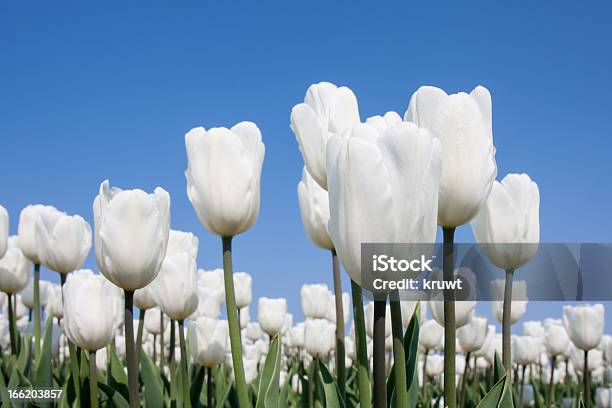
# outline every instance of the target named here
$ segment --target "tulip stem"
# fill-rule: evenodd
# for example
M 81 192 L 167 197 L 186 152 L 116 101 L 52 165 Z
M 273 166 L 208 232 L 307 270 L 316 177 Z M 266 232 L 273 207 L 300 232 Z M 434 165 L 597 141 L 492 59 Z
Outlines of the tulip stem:
M 136 355 L 137 365 L 139 368 L 140 359 L 140 355 L 142 347 L 142 339 L 143 335 L 144 321 L 146 310 L 147 309 L 141 309 L 143 310 L 139 310 L 139 320 L 137 334 L 137 342 Z
M 455 366 L 456 331 L 455 316 L 455 294 L 453 289 L 448 288 L 444 290 L 444 401 L 447 408 L 456 408 Z M 454 239 L 455 227 L 443 227 L 443 280 L 449 282 L 454 280 Z
M 17 355 L 17 348 L 16 327 L 16 322 L 15 311 L 13 307 L 13 297 L 16 305 L 17 296 L 7 293 L 8 303 L 9 325 L 9 331 L 11 350 L 11 354 L 15 356 Z
M 469 373 L 469 365 L 471 354 L 470 352 L 467 352 L 465 356 L 465 364 L 464 371 L 462 377 L 462 381 L 459 400 L 459 407 L 463 407 L 464 405 L 467 382 L 467 378 Z
M 353 309 L 353 315 L 355 327 L 355 343 L 358 365 L 358 384 L 360 404 L 360 408 L 371 408 L 371 394 L 369 373 L 369 361 L 367 353 L 367 343 L 365 327 L 365 322 L 363 306 L 362 289 L 358 284 L 351 280 L 351 286 Z
M 80 393 L 81 389 L 80 384 L 80 378 L 79 367 L 75 345 L 68 339 L 66 339 L 68 344 L 70 359 L 71 373 L 75 391 L 77 404 L 81 403 L 80 402 Z M 67 274 L 60 274 L 60 282 L 62 290 L 62 305 L 63 303 L 63 288 L 66 282 Z
M 549 383 L 548 387 L 547 400 L 546 406 L 550 408 L 553 398 L 553 384 L 554 376 L 555 364 L 557 356 L 552 354 L 551 359 L 551 369 Z
M 392 327 L 393 340 L 394 366 L 395 388 L 396 406 L 400 407 L 404 407 L 408 406 L 408 401 L 406 383 L 406 375 L 405 352 L 403 338 L 403 328 L 400 301 L 396 301 L 390 300 L 390 308 Z
M 425 348 L 423 355 L 423 356 L 422 379 L 423 383 L 421 390 L 422 397 L 423 396 L 426 400 L 427 396 L 427 372 L 426 374 L 428 356 L 429 350 Z
M 583 375 L 584 397 L 583 399 L 584 405 L 587 408 L 590 406 L 590 389 L 589 380 L 588 357 L 588 350 L 584 350 L 584 354 Z
M 124 290 L 125 302 L 124 324 L 125 332 L 125 340 L 127 361 L 128 379 L 129 401 L 132 408 L 136 408 L 140 407 L 139 389 L 138 380 L 138 369 L 136 360 L 133 323 L 133 291 Z
M 156 363 L 157 359 L 157 351 L 156 349 L 157 335 L 153 335 L 153 362 Z
M 213 406 L 213 389 L 212 372 L 212 368 L 208 366 L 207 371 L 207 406 L 208 408 L 212 408 Z
M 519 398 L 520 406 L 521 408 L 524 404 L 523 403 L 524 387 L 525 381 L 525 377 L 527 365 L 523 365 L 522 367 L 522 371 L 520 389 L 520 396 Z
M 98 402 L 97 393 L 98 389 L 97 380 L 96 352 L 97 351 L 90 351 L 89 356 L 89 374 L 90 396 L 90 407 L 94 408 L 98 408 Z
M 386 398 L 386 387 L 385 342 L 386 300 L 375 300 L 374 303 L 373 352 L 373 379 L 374 385 L 373 389 L 374 403 L 374 408 L 385 408 L 387 403 Z
M 37 363 L 39 358 L 40 352 L 40 338 L 41 334 L 40 311 L 40 293 L 39 289 L 40 273 L 40 264 L 34 264 L 34 284 L 33 288 L 34 292 L 34 323 L 35 341 L 34 345 L 35 355 L 35 360 Z
M 502 357 L 503 365 L 507 375 L 511 379 L 512 362 L 511 351 L 511 316 L 512 300 L 513 278 L 514 269 L 508 269 L 506 272 L 503 304 L 502 327 Z
M 312 361 L 308 371 L 310 371 L 308 376 L 309 380 L 309 388 L 308 392 L 309 407 L 315 407 L 316 395 L 316 384 L 317 382 L 315 377 L 316 375 L 316 369 L 318 362 L 318 357 L 315 356 Z
M 188 358 L 186 347 L 185 337 L 184 332 L 184 320 L 178 320 L 179 328 L 179 338 L 181 350 L 181 358 L 182 382 L 183 402 L 186 407 L 191 406 L 189 388 L 189 383 L 187 362 Z
M 236 303 L 233 278 L 232 253 L 231 245 L 232 243 L 232 237 L 222 237 L 224 277 L 227 315 L 230 337 L 230 341 L 236 388 L 238 399 L 238 404 L 240 408 L 246 408 L 250 405 L 248 397 L 248 390 L 246 384 L 242 355 L 239 320 Z
M 344 337 L 345 330 L 344 323 L 344 317 L 342 297 L 342 288 L 341 283 L 339 261 L 337 256 L 336 249 L 331 250 L 335 300 L 336 322 L 336 366 L 337 382 L 342 400 L 346 400 L 346 394 L 345 390 L 346 386 L 345 352 Z
M 165 349 L 164 338 L 164 316 L 162 311 L 160 309 L 160 360 L 159 358 L 160 363 L 160 367 L 163 372 L 163 368 L 165 364 L 165 358 L 164 354 L 165 352 L 164 347 Z
M 170 320 L 170 336 L 169 341 L 168 362 L 169 366 L 172 373 L 174 373 L 175 367 L 175 359 L 174 352 L 176 339 L 175 341 L 175 320 L 171 319 Z

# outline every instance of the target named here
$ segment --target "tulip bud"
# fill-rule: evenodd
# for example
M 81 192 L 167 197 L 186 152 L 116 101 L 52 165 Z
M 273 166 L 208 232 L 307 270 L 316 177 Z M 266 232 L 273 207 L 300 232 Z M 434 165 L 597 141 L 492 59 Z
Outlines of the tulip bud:
M 540 352 L 542 344 L 540 339 L 532 336 L 512 336 L 512 359 L 516 364 L 523 365 L 535 364 L 539 363 Z
M 228 341 L 229 335 L 227 322 L 205 317 L 201 317 L 193 321 L 190 321 L 188 325 L 188 340 L 190 354 L 199 365 L 211 368 L 223 362 L 228 348 Z
M 0 205 L 0 259 L 4 256 L 7 250 L 8 241 L 9 225 L 9 216 L 7 211 L 4 207 Z
M 93 207 L 95 226 L 95 249 L 97 261 L 101 271 L 112 283 L 125 290 L 132 291 L 145 287 L 155 279 L 165 257 L 168 242 L 170 219 L 170 197 L 164 189 L 157 187 L 152 195 L 140 190 L 123 190 L 110 187 L 108 179 L 101 184 L 99 194 L 94 201 Z
M 0 291 L 10 295 L 22 291 L 27 285 L 32 268 L 32 264 L 20 250 L 19 244 L 17 236 L 13 236 L 8 239 L 7 250 L 4 256 L 0 260 Z
M 543 327 L 541 322 L 539 321 L 528 321 L 523 323 L 523 335 L 530 336 L 538 338 L 542 338 L 544 335 L 544 327 Z
M 154 300 L 164 313 L 174 320 L 180 321 L 186 319 L 197 309 L 198 303 L 196 261 L 198 250 L 198 238 L 190 233 L 172 230 L 170 232 L 166 255 L 158 275 L 151 285 Z
M 287 312 L 287 307 L 286 300 L 282 298 L 272 299 L 261 297 L 258 302 L 258 320 L 262 330 L 271 337 L 281 332 L 284 325 Z
M 324 357 L 328 355 L 334 347 L 335 341 L 335 325 L 324 319 L 307 319 L 305 323 L 304 336 L 304 344 L 306 351 L 314 357 Z
M 438 207 L 438 224 L 447 227 L 455 227 L 465 224 L 475 217 L 488 196 L 497 173 L 495 158 L 495 149 L 492 138 L 492 117 L 491 96 L 486 88 L 479 86 L 469 94 L 463 93 L 448 95 L 441 89 L 423 85 L 412 96 L 403 120 L 412 122 L 431 131 L 433 136 L 439 139 L 442 145 L 442 167 L 440 181 L 440 193 Z
M 437 377 L 442 374 L 444 367 L 444 356 L 437 354 L 431 354 L 426 357 L 427 358 L 426 375 L 429 377 Z
M 252 301 L 252 280 L 251 276 L 247 273 L 243 272 L 238 272 L 233 274 L 235 293 L 236 303 L 237 309 L 242 309 L 249 306 Z
M 39 260 L 48 268 L 54 271 L 64 274 L 74 271 L 82 266 L 91 248 L 91 227 L 83 218 L 77 215 L 72 216 L 59 212 L 41 212 L 39 216 L 36 220 L 36 238 Z
M 302 174 L 302 179 L 298 185 L 298 198 L 301 216 L 305 231 L 309 239 L 318 247 L 331 250 L 334 246 L 328 233 L 329 209 L 329 200 L 327 191 L 320 186 L 311 176 L 304 166 Z
M 563 307 L 563 323 L 569 337 L 575 346 L 581 350 L 587 351 L 597 347 L 602 339 L 604 327 L 604 307 L 600 304 L 593 305 L 581 304 L 580 305 L 572 306 L 567 305 Z
M 310 174 L 323 189 L 327 190 L 327 177 L 325 152 L 328 140 L 334 135 L 338 135 L 360 122 L 357 100 L 353 92 L 348 87 L 339 87 L 326 81 L 309 86 L 303 102 L 293 107 L 291 114 L 291 127 L 297 139 L 304 162 Z
M 325 318 L 330 296 L 330 292 L 326 284 L 304 284 L 300 290 L 302 310 L 305 318 L 310 319 L 320 319 Z
M 299 323 L 288 331 L 289 342 L 291 347 L 298 348 L 304 348 L 305 344 L 305 323 Z
M 330 291 L 328 298 L 327 306 L 326 310 L 325 319 L 326 319 L 335 325 L 336 323 L 336 312 L 335 297 Z M 343 321 L 346 326 L 350 317 L 350 297 L 348 293 L 344 292 L 341 297 L 342 301 L 343 313 Z
M 437 323 L 435 320 L 431 319 L 424 322 L 419 330 L 420 334 L 418 339 L 421 347 L 426 350 L 434 350 L 439 348 L 442 346 L 444 333 L 444 327 Z
M 66 335 L 72 342 L 89 351 L 95 351 L 104 347 L 114 339 L 118 325 L 117 316 L 119 312 L 116 308 L 117 303 L 108 300 L 114 296 L 114 288 L 99 275 L 95 275 L 91 270 L 80 270 L 68 275 L 66 282 L 63 287 L 64 309 L 64 328 Z
M 47 294 L 46 311 L 49 317 L 61 319 L 63 318 L 63 309 L 62 290 L 60 286 L 51 284 L 46 290 Z
M 187 193 L 195 211 L 202 224 L 211 232 L 222 237 L 231 237 L 247 230 L 254 224 L 259 214 L 260 200 L 260 179 L 265 150 L 260 131 L 253 122 L 241 122 L 230 129 L 224 128 L 212 128 L 207 131 L 201 127 L 190 130 L 185 136 L 185 141 L 188 159 L 188 167 L 185 173 L 187 181 Z
M 462 349 L 465 352 L 474 352 L 480 349 L 483 345 L 487 335 L 488 329 L 488 323 L 486 318 L 480 317 L 473 317 L 468 324 L 458 329 L 457 332 L 458 339 Z
M 38 219 L 42 216 L 48 219 L 59 218 L 61 213 L 51 206 L 37 205 L 29 205 L 23 209 L 20 214 L 18 230 L 19 242 L 19 246 L 26 257 L 34 264 L 41 264 L 40 251 L 41 249 L 38 245 L 37 236 L 38 232 L 36 227 Z
M 221 312 L 220 307 L 221 304 L 218 298 L 218 293 L 220 292 L 215 292 L 208 288 L 203 286 L 198 285 L 197 289 L 198 299 L 198 303 L 197 308 L 194 314 L 194 318 L 195 317 L 203 316 L 215 319 L 219 318 Z
M 144 319 L 144 326 L 147 331 L 153 335 L 160 335 L 166 328 L 170 319 L 166 317 L 163 320 L 163 328 L 162 326 L 161 311 L 158 307 L 154 307 L 147 310 Z
M 545 347 L 548 353 L 552 356 L 556 356 L 565 354 L 570 344 L 570 340 L 566 331 L 564 327 L 560 324 L 551 324 L 546 326 L 543 338 Z
M 512 326 L 519 321 L 522 316 L 525 312 L 528 301 L 527 292 L 527 286 L 525 281 L 513 281 L 512 286 L 511 316 L 510 318 Z M 503 279 L 496 279 L 491 282 L 491 291 L 492 299 L 503 299 L 505 282 Z M 495 300 L 491 302 L 493 315 L 498 322 L 502 324 L 503 318 L 503 302 L 499 300 Z
M 152 283 L 134 292 L 134 297 L 133 301 L 135 306 L 142 311 L 150 309 L 156 306 L 156 304 L 153 298 Z

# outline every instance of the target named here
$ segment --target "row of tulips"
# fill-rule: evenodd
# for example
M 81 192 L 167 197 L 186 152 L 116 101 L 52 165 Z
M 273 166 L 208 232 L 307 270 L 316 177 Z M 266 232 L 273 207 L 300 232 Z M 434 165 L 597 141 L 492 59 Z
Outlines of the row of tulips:
M 192 233 L 170 230 L 170 195 L 160 187 L 150 194 L 140 190 L 120 190 L 104 180 L 93 202 L 94 231 L 82 217 L 68 215 L 48 206 L 28 206 L 21 212 L 17 237 L 8 238 L 8 214 L 1 212 L 0 256 L 3 291 L 7 293 L 12 362 L 16 364 L 30 343 L 21 341 L 17 330 L 18 292 L 26 288 L 30 271 L 33 267 L 33 344 L 35 368 L 42 368 L 53 327 L 48 317 L 43 341 L 40 265 L 60 274 L 61 289 L 47 290 L 47 316 L 58 317 L 67 340 L 71 393 L 80 403 L 85 399 L 80 380 L 88 371 L 90 404 L 99 403 L 94 355 L 112 343 L 106 354 L 116 354 L 117 327 L 121 328 L 127 375 L 124 399 L 136 408 L 152 385 L 142 383 L 148 352 L 153 349 L 156 384 L 166 384 L 164 371 L 168 366 L 170 399 L 186 406 L 199 403 L 201 394 L 211 397 L 215 390 L 199 393 L 203 378 L 228 380 L 232 406 L 251 407 L 255 395 L 256 406 L 283 405 L 288 391 L 279 387 L 281 375 L 309 379 L 301 389 L 311 407 L 323 400 L 326 406 L 358 405 L 362 408 L 416 404 L 418 361 L 422 361 L 425 374 L 430 352 L 441 347 L 425 348 L 418 358 L 419 320 L 398 301 L 377 300 L 364 309 L 361 282 L 361 243 L 369 242 L 435 243 L 438 226 L 442 227 L 444 247 L 443 279 L 455 279 L 453 245 L 456 228 L 470 223 L 476 241 L 482 244 L 491 262 L 505 272 L 503 302 L 494 303 L 502 318 L 501 350 L 503 369 L 491 355 L 488 362 L 497 380 L 480 403 L 512 406 L 513 370 L 511 326 L 527 298 L 517 298 L 512 274 L 536 255 L 540 235 L 538 186 L 525 174 L 510 174 L 498 183 L 493 139 L 491 95 L 482 85 L 469 92 L 450 95 L 435 87 L 422 87 L 413 94 L 403 118 L 394 111 L 362 121 L 353 91 L 324 82 L 310 86 L 303 101 L 292 109 L 290 119 L 305 163 L 297 194 L 305 230 L 312 243 L 330 252 L 333 290 L 316 286 L 303 288 L 302 305 L 306 319 L 303 328 L 305 347 L 283 347 L 284 333 L 292 332 L 285 299 L 258 299 L 258 322 L 269 341 L 263 362 L 253 358 L 247 323 L 251 276 L 233 273 L 232 240 L 255 224 L 260 206 L 260 181 L 265 149 L 259 129 L 253 122 L 242 122 L 230 128 L 194 128 L 185 135 L 187 195 L 203 227 L 220 238 L 222 269 L 214 273 L 197 273 L 198 240 Z M 443 361 L 443 404 L 452 408 L 468 400 L 480 401 L 478 389 L 469 398 L 466 386 L 456 387 L 457 332 L 472 321 L 473 305 L 455 301 L 454 291 L 446 290 L 442 299 L 432 303 L 432 315 L 443 330 L 443 360 L 432 355 L 432 361 Z M 219 373 L 220 358 L 210 360 L 197 346 L 217 337 L 229 340 L 230 359 Z M 341 264 L 351 279 L 350 297 L 353 315 L 350 342 L 346 337 L 349 301 L 341 286 Z M 93 243 L 99 274 L 80 269 Z M 146 341 L 147 314 L 159 317 L 159 334 Z M 207 369 L 206 373 L 191 368 L 187 348 L 188 342 L 194 359 Z M 573 341 L 586 355 L 600 344 Z M 588 375 L 584 375 L 584 401 L 590 402 Z M 226 323 L 218 323 L 219 307 L 225 302 Z M 61 317 L 48 306 L 63 301 Z M 257 367 L 257 393 L 252 390 L 253 367 Z M 428 401 L 430 387 L 423 386 L 422 401 Z M 164 336 L 164 320 L 170 320 L 169 337 Z M 140 308 L 139 319 L 134 323 L 133 306 Z M 435 332 L 431 322 L 423 338 Z

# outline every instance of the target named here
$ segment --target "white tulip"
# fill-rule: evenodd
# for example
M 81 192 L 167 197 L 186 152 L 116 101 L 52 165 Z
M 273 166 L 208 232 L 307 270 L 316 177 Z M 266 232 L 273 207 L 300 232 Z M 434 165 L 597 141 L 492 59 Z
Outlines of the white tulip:
M 260 131 L 253 122 L 241 122 L 230 129 L 224 128 L 212 128 L 207 131 L 202 127 L 192 129 L 185 136 L 185 141 L 188 160 L 188 167 L 185 173 L 187 181 L 187 194 L 201 223 L 211 232 L 221 237 L 231 237 L 247 230 L 254 224 L 259 214 L 260 200 L 260 179 L 265 150 Z
M 326 319 L 335 325 L 336 323 L 336 311 L 335 296 L 330 292 L 328 299 L 326 312 L 325 319 Z M 343 321 L 346 326 L 350 317 L 350 297 L 348 293 L 344 292 L 341 297 L 342 303 Z
M 96 367 L 103 375 L 107 373 L 108 365 L 108 360 L 107 349 L 103 348 L 97 351 L 95 356 L 96 360 Z
M 366 333 L 369 338 L 374 338 L 374 314 L 375 302 L 369 302 L 364 309 L 364 317 L 366 329 Z M 390 307 L 387 303 L 385 313 L 385 338 L 391 336 L 392 332 L 392 328 L 390 315 Z
M 198 298 L 198 302 L 196 312 L 193 314 L 196 316 L 203 316 L 215 319 L 219 318 L 221 312 L 220 308 L 221 304 L 218 295 L 219 292 L 212 291 L 210 288 L 198 285 L 197 290 Z
M 327 150 L 327 162 L 330 210 L 329 232 L 343 265 L 353 281 L 361 285 L 361 243 L 366 242 L 390 242 L 423 243 L 435 242 L 436 230 L 436 214 L 441 158 L 441 147 L 439 142 L 431 136 L 430 132 L 411 123 L 403 122 L 390 127 L 382 134 L 373 126 L 366 124 L 357 125 L 340 136 L 335 136 L 330 139 Z
M 473 317 L 468 324 L 458 329 L 457 332 L 458 339 L 462 349 L 465 352 L 474 352 L 480 349 L 483 345 L 488 332 L 488 323 L 486 318 L 480 317 Z
M 402 123 L 402 119 L 399 114 L 393 111 L 389 111 L 382 116 L 378 115 L 370 117 L 366 119 L 366 123 L 370 125 L 375 127 L 382 133 L 388 128 L 398 123 Z
M 242 329 L 246 327 L 246 326 L 250 321 L 250 314 L 249 307 L 248 305 L 239 309 L 239 313 L 240 327 Z
M 8 239 L 7 250 L 4 256 L 0 260 L 0 291 L 10 295 L 22 291 L 27 285 L 32 268 L 32 264 L 20 249 L 18 238 L 17 236 L 13 236 Z
M 335 343 L 335 325 L 324 319 L 307 319 L 305 323 L 304 336 L 304 346 L 307 352 L 311 354 L 314 357 L 324 357 L 328 355 L 334 347 Z
M 36 227 L 38 219 L 43 216 L 48 219 L 59 218 L 61 213 L 51 206 L 39 205 L 29 205 L 23 209 L 20 214 L 18 230 L 19 242 L 19 246 L 26 257 L 34 264 L 41 264 L 40 251 L 41 249 L 38 245 L 37 236 L 38 232 Z
M 291 347 L 300 348 L 304 348 L 305 342 L 305 323 L 300 323 L 291 328 L 288 332 L 289 342 Z
M 582 373 L 584 366 L 584 351 L 574 346 L 570 346 L 570 361 L 576 371 Z M 588 368 L 590 372 L 600 367 L 603 363 L 603 354 L 600 350 L 596 349 L 592 349 L 588 351 Z
M 496 327 L 493 325 L 488 325 L 486 334 L 485 339 L 480 349 L 474 351 L 473 355 L 477 357 L 485 357 L 489 362 L 493 362 L 496 349 L 496 340 L 498 336 L 496 332 Z M 499 346 L 499 354 L 501 354 L 501 339 L 500 337 Z
M 155 301 L 153 297 L 152 284 L 148 285 L 134 292 L 134 297 L 133 301 L 135 306 L 142 311 L 150 309 L 156 306 Z
M 229 335 L 227 322 L 205 317 L 201 317 L 196 320 L 188 322 L 188 341 L 190 354 L 199 365 L 211 368 L 223 362 L 228 348 L 228 341 Z
M 612 388 L 608 388 L 598 387 L 596 391 L 595 399 L 597 404 L 597 407 L 602 408 L 612 408 Z
M 144 320 L 144 326 L 147 331 L 148 332 L 156 336 L 161 334 L 166 328 L 170 319 L 164 316 L 163 323 L 163 328 L 162 326 L 161 311 L 158 307 L 154 307 L 147 310 Z
M 443 372 L 444 368 L 444 356 L 437 354 L 431 354 L 426 357 L 427 358 L 426 375 L 430 377 L 438 377 Z
M 245 328 L 246 337 L 253 342 L 259 340 L 263 335 L 263 333 L 259 324 L 260 323 L 253 322 L 252 323 L 248 323 Z
M 530 336 L 512 336 L 512 359 L 516 364 L 523 365 L 536 364 L 539 362 L 540 352 L 542 345 L 541 339 Z
M 46 312 L 48 316 L 63 319 L 63 311 L 62 288 L 58 285 L 50 285 L 46 290 L 46 295 L 47 299 L 46 306 Z
M 293 107 L 291 114 L 291 127 L 297 139 L 304 162 L 310 174 L 322 188 L 327 190 L 328 181 L 326 167 L 326 147 L 329 139 L 334 135 L 340 134 L 360 122 L 357 99 L 352 91 L 346 87 L 339 87 L 327 81 L 309 86 L 303 102 Z
M 248 273 L 242 272 L 238 272 L 233 274 L 235 293 L 236 305 L 238 309 L 242 309 L 247 307 L 251 304 L 252 300 L 252 277 Z
M 300 291 L 302 311 L 306 319 L 320 319 L 325 318 L 331 295 L 328 286 L 325 284 L 304 284 Z
M 550 324 L 545 327 L 543 339 L 545 347 L 548 353 L 552 356 L 564 355 L 570 344 L 570 340 L 566 331 L 564 327 L 560 324 Z
M 198 238 L 191 233 L 171 230 L 169 236 L 166 255 L 158 275 L 151 285 L 154 300 L 164 313 L 174 320 L 180 321 L 186 319 L 197 309 L 198 303 L 196 264 L 198 249 Z
M 527 286 L 525 281 L 514 281 L 512 291 L 511 312 L 510 323 L 512 325 L 519 321 L 522 316 L 525 312 L 528 301 L 527 292 Z M 491 282 L 491 291 L 492 299 L 503 299 L 504 295 L 504 291 L 505 281 L 501 279 L 496 279 Z M 499 300 L 495 300 L 491 302 L 493 315 L 498 322 L 502 324 L 503 318 L 503 301 Z
M 541 322 L 539 321 L 527 321 L 523 323 L 523 335 L 541 338 L 544 336 L 544 328 Z
M 424 85 L 412 95 L 404 120 L 416 123 L 419 126 L 430 129 L 433 135 L 442 142 L 442 164 L 438 210 L 438 224 L 445 227 L 455 227 L 465 224 L 475 217 L 488 196 L 497 173 L 492 135 L 492 109 L 490 92 L 480 85 L 469 94 L 463 92 L 449 96 L 441 89 Z
M 444 327 L 439 324 L 435 320 L 431 319 L 426 321 L 422 324 L 420 328 L 419 343 L 423 349 L 428 350 L 433 350 L 438 349 L 442 347 L 444 332 Z
M 308 172 L 305 166 L 302 172 L 302 179 L 297 186 L 298 198 L 301 216 L 304 228 L 309 239 L 318 247 L 331 250 L 334 246 L 328 232 L 328 222 L 330 217 L 328 192 L 317 183 Z
M 481 244 L 486 254 L 493 264 L 505 270 L 512 270 L 517 269 L 531 260 L 536 254 L 540 237 L 539 212 L 540 197 L 538 186 L 525 174 L 509 174 L 500 182 L 495 181 L 490 195 L 482 209 L 477 216 L 471 223 L 474 236 L 477 242 Z
M 271 299 L 263 297 L 258 300 L 258 320 L 262 330 L 271 337 L 282 331 L 285 322 L 287 311 L 287 304 L 284 298 Z
M 170 219 L 170 197 L 164 189 L 157 187 L 152 195 L 140 190 L 122 190 L 115 187 L 111 188 L 108 179 L 100 185 L 100 191 L 93 204 L 95 231 L 95 249 L 97 261 L 101 271 L 110 281 L 124 290 L 131 291 L 145 287 L 155 279 L 165 257 L 168 242 Z
M 217 269 L 206 271 L 202 269 L 198 270 L 198 286 L 206 288 L 209 290 L 207 293 L 212 293 L 216 298 L 219 303 L 224 303 L 225 299 L 224 277 L 224 273 L 223 269 L 217 268 Z
M 0 205 L 0 259 L 4 256 L 7 250 L 8 241 L 9 233 L 9 216 L 7 211 L 4 207 Z
M 466 325 L 471 321 L 475 314 L 476 301 L 470 300 L 463 301 L 455 301 L 455 325 L 457 329 Z M 441 298 L 427 302 L 432 313 L 432 317 L 442 326 L 444 326 L 444 302 Z
M 29 279 L 28 283 L 24 289 L 20 292 L 24 305 L 29 309 L 34 309 L 34 300 L 33 279 Z M 41 280 L 39 282 L 39 294 L 40 304 L 43 306 L 47 304 L 47 290 L 51 283 L 47 281 Z M 30 262 L 30 270 L 32 265 Z
M 569 337 L 574 345 L 581 350 L 588 351 L 598 346 L 603 336 L 604 324 L 604 308 L 602 304 L 591 305 L 585 304 L 573 306 L 567 305 L 563 307 L 563 323 Z
M 36 220 L 36 238 L 37 250 L 40 262 L 50 269 L 57 272 L 64 274 L 71 272 L 81 267 L 89 253 L 92 243 L 92 234 L 90 225 L 81 217 L 77 215 L 71 216 L 61 212 L 41 212 L 39 216 Z
M 63 287 L 64 309 L 64 317 L 63 322 L 66 335 L 72 342 L 89 351 L 95 351 L 104 347 L 114 339 L 118 325 L 117 316 L 119 312 L 115 308 L 117 303 L 108 300 L 113 297 L 114 290 L 108 282 L 98 275 L 89 270 L 80 270 L 68 275 L 66 282 Z

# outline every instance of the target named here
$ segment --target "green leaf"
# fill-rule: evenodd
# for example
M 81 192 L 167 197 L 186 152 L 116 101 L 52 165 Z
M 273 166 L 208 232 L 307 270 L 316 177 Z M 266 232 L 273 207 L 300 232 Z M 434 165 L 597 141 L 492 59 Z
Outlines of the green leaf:
M 418 380 L 418 364 L 414 364 L 412 370 L 412 381 L 408 389 L 408 400 L 409 408 L 416 408 L 419 397 L 420 392 Z M 418 349 L 414 351 L 415 355 L 415 361 L 417 361 L 417 357 Z M 407 376 L 410 376 L 410 371 L 407 371 Z
M 3 373 L 1 371 L 0 374 L 0 401 L 2 402 L 2 406 L 6 405 L 10 407 L 10 402 L 8 393 L 5 382 Z
M 52 378 L 51 348 L 52 344 L 52 332 L 53 328 L 52 323 L 52 319 L 47 318 L 41 352 L 34 371 L 34 385 L 39 388 L 50 387 L 53 385 Z
M 410 390 L 414 378 L 419 378 L 409 374 L 414 372 L 417 365 L 418 342 L 419 334 L 419 328 L 418 315 L 420 314 L 419 309 L 420 305 L 416 307 L 403 339 L 405 353 L 406 377 L 406 389 Z M 388 376 L 387 385 L 387 406 L 395 406 L 395 388 L 396 386 L 394 377 L 395 361 Z
M 130 408 L 130 405 L 126 398 L 124 398 L 122 394 L 118 391 L 111 387 L 103 383 L 98 382 L 98 386 L 101 391 L 108 396 L 108 402 L 107 407 L 126 408 Z
M 160 373 L 150 357 L 147 353 L 142 352 L 140 353 L 141 375 L 144 390 L 143 391 L 145 406 L 155 408 L 164 406 L 163 387 Z
M 279 380 L 281 367 L 280 366 L 280 340 L 278 335 L 276 335 L 271 343 L 259 380 L 259 385 L 257 393 L 257 397 L 256 408 L 269 407 L 277 407 L 279 404 Z
M 341 397 L 339 388 L 333 377 L 327 368 L 320 360 L 316 360 L 318 364 L 318 368 L 317 373 L 318 375 L 317 380 L 323 389 L 326 404 L 324 405 L 328 408 L 344 408 L 345 404 Z
M 24 334 L 24 341 L 21 341 L 20 345 L 19 352 L 16 362 L 16 366 L 19 368 L 22 373 L 27 374 L 30 370 L 32 360 L 31 356 L 32 350 L 32 342 L 30 337 Z
M 484 397 L 480 402 L 476 408 L 513 408 L 512 393 L 510 383 L 508 378 L 504 376 L 503 378 L 498 381 L 495 385 Z
M 227 382 L 226 386 L 224 390 L 216 400 L 216 408 L 223 408 L 229 396 L 232 386 L 231 382 Z
M 108 384 L 111 388 L 120 392 L 123 397 L 127 400 L 129 399 L 128 380 L 127 375 L 125 371 L 122 363 L 116 353 L 114 345 L 108 346 L 108 358 L 110 362 L 110 368 L 108 371 Z
M 493 380 L 496 385 L 505 375 L 506 375 L 504 367 L 501 359 L 496 350 L 495 352 L 494 362 L 494 366 L 493 370 L 494 376 Z
M 201 395 L 206 372 L 206 368 L 202 366 L 198 368 L 198 369 L 195 377 L 191 385 L 190 390 L 190 398 L 193 406 L 200 406 L 200 399 Z

